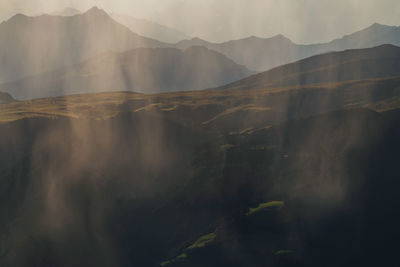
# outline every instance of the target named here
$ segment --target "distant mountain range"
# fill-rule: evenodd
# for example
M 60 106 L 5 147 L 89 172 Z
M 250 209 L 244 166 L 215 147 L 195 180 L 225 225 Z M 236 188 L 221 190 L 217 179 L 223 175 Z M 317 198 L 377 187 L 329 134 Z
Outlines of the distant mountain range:
M 139 19 L 128 15 L 122 14 L 117 14 L 113 13 L 109 15 L 116 21 L 129 28 L 133 32 L 143 36 L 155 39 L 163 42 L 170 43 L 175 43 L 183 40 L 191 38 L 184 33 L 176 29 L 162 25 L 158 23 L 144 19 Z M 57 16 L 72 16 L 82 14 L 82 12 L 74 8 L 66 8 L 61 10 L 50 13 L 50 15 Z
M 198 46 L 189 48 L 183 51 L 175 48 L 141 48 L 122 53 L 109 52 L 74 66 L 43 74 L 29 77 L 13 82 L 0 85 L 0 91 L 8 92 L 18 99 L 23 99 L 66 95 L 80 93 L 90 93 L 110 91 L 133 91 L 147 93 L 153 93 L 202 89 L 221 85 L 238 80 L 253 73 L 245 67 L 237 64 L 223 55 L 203 47 Z
M 159 40 L 160 41 L 168 43 L 174 43 L 190 38 L 186 34 L 180 31 L 173 28 L 167 27 L 154 22 L 143 19 L 138 19 L 127 15 L 119 14 L 111 14 L 111 17 L 118 22 L 126 26 L 134 32 L 140 35 Z
M 265 39 L 252 36 L 244 39 L 230 41 L 222 43 L 211 43 L 198 38 L 194 38 L 190 40 L 185 40 L 177 43 L 176 47 L 183 49 L 195 45 L 201 45 L 219 52 L 231 58 L 238 63 L 246 66 L 250 69 L 258 71 L 261 71 L 293 61 L 297 60 L 299 57 L 299 50 L 298 46 L 282 35 L 278 35 L 274 37 Z
M 60 16 L 42 15 L 38 17 L 30 17 L 20 14 L 13 17 L 9 20 L 0 24 L 0 70 L 0 82 L 16 80 L 26 76 L 54 70 L 62 67 L 79 63 L 91 57 L 110 51 L 121 52 L 141 47 L 162 47 L 167 45 L 156 40 L 144 37 L 132 32 L 126 27 L 114 21 L 107 13 L 97 8 L 92 8 L 84 14 L 66 17 Z
M 377 24 L 373 25 L 365 29 L 328 43 L 307 45 L 299 45 L 294 43 L 283 35 L 278 35 L 271 38 L 265 38 L 251 37 L 239 40 L 235 40 L 222 43 L 212 43 L 196 38 L 179 42 L 176 47 L 185 48 L 195 45 L 202 45 L 219 52 L 231 58 L 235 61 L 246 66 L 250 69 L 258 71 L 262 71 L 285 64 L 315 55 L 332 51 L 339 51 L 349 49 L 364 48 L 368 48 L 384 44 L 400 45 L 400 27 L 389 26 Z
M 30 17 L 19 14 L 0 24 L 0 83 L 6 83 L 3 87 L 13 94 L 19 91 L 18 96 L 44 96 L 53 95 L 49 92 L 78 92 L 78 88 L 68 86 L 63 89 L 51 89 L 45 86 L 40 90 L 48 90 L 42 94 L 38 93 L 40 86 L 47 84 L 48 80 L 38 82 L 39 77 L 46 77 L 47 73 L 63 73 L 67 69 L 85 65 L 84 61 L 95 62 L 106 53 L 120 53 L 139 48 L 169 48 L 185 50 L 193 46 L 203 46 L 209 49 L 205 50 L 206 57 L 210 62 L 209 66 L 217 66 L 218 72 L 210 78 L 206 78 L 205 74 L 211 75 L 212 71 L 203 70 L 197 74 L 196 79 L 203 76 L 203 80 L 194 82 L 194 76 L 189 77 L 176 75 L 161 83 L 160 75 L 167 72 L 159 70 L 165 67 L 164 63 L 169 61 L 164 58 L 158 58 L 154 60 L 161 63 L 160 69 L 152 69 L 136 83 L 134 87 L 117 86 L 111 87 L 112 82 L 99 84 L 99 88 L 113 90 L 119 87 L 128 90 L 138 90 L 142 92 L 161 92 L 174 90 L 201 89 L 218 86 L 241 78 L 246 74 L 267 70 L 316 55 L 334 51 L 341 51 L 346 49 L 367 48 L 385 44 L 400 45 L 400 27 L 395 27 L 375 24 L 363 30 L 325 44 L 298 45 L 282 35 L 264 39 L 256 37 L 251 37 L 218 44 L 205 41 L 197 38 L 181 41 L 175 44 L 166 43 L 139 35 L 146 32 L 150 35 L 161 37 L 161 33 L 172 38 L 178 39 L 185 36 L 172 29 L 167 29 L 162 26 L 124 16 L 114 15 L 114 19 L 104 11 L 97 8 L 93 8 L 80 15 L 79 10 L 69 9 L 54 13 L 58 16 L 50 15 L 43 15 L 35 17 Z M 10 89 L 11 84 L 24 84 L 21 80 L 35 80 L 38 85 L 30 85 L 32 92 L 28 94 L 24 86 L 16 86 L 18 90 Z M 185 65 L 189 72 L 197 69 L 200 66 L 193 61 Z M 172 72 L 178 70 L 181 62 L 171 62 Z M 295 81 L 289 82 L 273 83 L 280 86 L 294 84 L 299 81 L 292 77 Z M 227 70 L 232 70 L 233 66 L 240 71 L 227 75 Z M 130 29 L 115 20 L 124 20 L 127 26 L 131 22 Z M 149 50 L 137 50 L 146 54 L 142 58 L 149 57 Z M 142 84 L 143 77 L 153 81 Z M 237 63 L 228 62 L 225 56 Z M 90 92 L 92 87 L 86 91 L 81 88 L 82 92 Z M 187 67 L 190 63 L 198 66 Z M 169 50 L 176 54 L 180 54 L 175 50 Z M 107 73 L 105 66 L 102 73 Z M 150 79 L 149 75 L 156 75 Z M 218 52 L 212 54 L 211 50 Z M 111 73 L 104 76 L 110 77 Z M 387 74 L 395 70 L 391 69 Z M 220 64 L 216 62 L 226 62 Z M 129 73 L 129 77 L 134 74 Z
M 56 16 L 48 15 L 33 17 L 18 15 L 0 25 L 0 81 L 0 109 L 0 267 L 54 266 L 95 267 L 157 266 L 170 267 L 315 267 L 328 266 L 355 267 L 397 266 L 400 235 L 399 161 L 400 141 L 400 61 L 399 28 L 375 24 L 367 29 L 325 44 L 298 45 L 281 35 L 266 39 L 252 37 L 216 45 L 197 38 L 174 45 L 141 36 L 114 20 L 104 11 L 94 8 L 83 14 L 74 14 L 75 10 L 64 10 Z M 260 70 L 280 65 L 258 74 L 248 68 Z
M 389 45 L 382 45 L 377 47 L 372 48 L 349 50 L 338 52 L 334 52 L 318 55 L 260 73 L 222 87 L 224 89 L 238 89 L 245 90 L 252 89 L 275 88 L 293 86 L 300 86 L 325 83 L 335 83 L 339 82 L 400 76 L 400 47 Z

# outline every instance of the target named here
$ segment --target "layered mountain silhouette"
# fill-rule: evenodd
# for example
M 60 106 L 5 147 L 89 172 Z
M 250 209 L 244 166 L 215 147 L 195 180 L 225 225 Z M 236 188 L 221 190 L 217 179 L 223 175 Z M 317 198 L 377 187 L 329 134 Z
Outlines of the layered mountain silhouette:
M 139 19 L 128 15 L 111 13 L 110 16 L 116 21 L 129 28 L 133 32 L 143 36 L 155 39 L 163 42 L 170 43 L 175 43 L 190 38 L 186 34 L 176 29 L 162 25 L 158 23 L 144 19 Z M 75 8 L 67 8 L 50 13 L 50 15 L 57 16 L 72 16 L 77 15 L 83 13 Z
M 265 38 L 251 37 L 239 40 L 235 40 L 222 43 L 212 43 L 196 38 L 179 42 L 176 46 L 182 48 L 189 47 L 193 45 L 202 45 L 215 50 L 231 58 L 237 62 L 246 66 L 250 69 L 260 71 L 264 71 L 274 67 L 292 62 L 318 54 L 334 51 L 339 51 L 348 49 L 367 48 L 385 44 L 400 45 L 400 27 L 389 26 L 377 24 L 373 25 L 365 29 L 328 43 L 319 44 L 303 45 L 296 44 L 282 35 L 278 35 L 271 38 Z
M 239 89 L 243 90 L 279 87 L 298 86 L 326 83 L 335 83 L 339 82 L 400 76 L 400 47 L 389 45 L 384 45 L 372 48 L 348 50 L 340 52 L 333 52 L 315 56 L 269 70 L 269 71 L 257 74 L 237 82 L 221 87 L 224 89 Z
M 251 70 L 262 71 L 314 55 L 336 50 L 370 47 L 382 44 L 400 44 L 400 28 L 375 24 L 363 30 L 325 44 L 301 45 L 296 44 L 282 35 L 264 39 L 256 37 L 251 37 L 218 44 L 205 41 L 197 38 L 181 41 L 175 44 L 169 44 L 139 35 L 140 34 L 157 38 L 166 41 L 175 41 L 184 37 L 180 32 L 154 23 L 119 15 L 110 16 L 105 12 L 97 8 L 93 8 L 82 14 L 78 14 L 79 11 L 68 9 L 55 13 L 59 16 L 45 15 L 30 17 L 19 14 L 0 24 L 0 68 L 4 71 L 0 72 L 0 82 L 10 82 L 29 76 L 58 69 L 80 63 L 88 59 L 108 51 L 121 52 L 142 47 L 170 47 L 184 49 L 194 46 L 203 46 L 220 53 Z M 114 19 L 127 25 L 123 26 Z
M 134 32 L 140 35 L 156 39 L 163 42 L 170 43 L 174 43 L 190 38 L 186 34 L 176 29 L 159 24 L 148 20 L 135 18 L 131 16 L 127 15 L 119 14 L 111 14 L 111 17 L 118 22 L 126 26 Z
M 218 86 L 238 80 L 253 73 L 245 67 L 237 64 L 221 54 L 203 47 L 197 46 L 182 50 L 171 48 L 141 48 L 122 53 L 109 52 L 74 66 L 43 74 L 29 77 L 13 82 L 7 83 L 0 86 L 1 91 L 9 92 L 18 99 L 22 99 L 64 95 L 78 93 L 91 93 L 109 91 L 131 91 L 149 93 L 153 93 L 201 89 Z
M 107 13 L 97 8 L 92 8 L 83 14 L 69 17 L 44 15 L 37 17 L 30 17 L 20 14 L 16 15 L 9 20 L 0 24 L 0 72 L 0 82 L 16 80 L 25 76 L 53 70 L 66 66 L 78 63 L 89 58 L 108 51 L 115 51 L 120 52 L 141 47 L 161 47 L 166 45 L 158 41 L 144 37 L 132 32 L 126 27 L 114 21 Z
M 399 266 L 398 251 L 400 236 L 399 160 L 400 142 L 400 57 L 399 28 L 375 24 L 366 29 L 326 44 L 298 45 L 281 35 L 266 39 L 254 37 L 218 44 L 195 39 L 169 44 L 141 36 L 133 23 L 128 29 L 101 10 L 94 8 L 81 15 L 72 10 L 63 10 L 55 16 L 47 15 L 32 17 L 17 15 L 0 25 L 0 178 L 0 266 L 13 267 L 49 266 L 104 267 L 114 266 L 177 267 L 244 267 Z M 165 40 L 158 25 L 151 25 L 155 37 Z
M 281 65 L 298 59 L 300 53 L 299 46 L 294 43 L 282 35 L 278 35 L 274 37 L 265 39 L 252 36 L 248 38 L 238 40 L 234 40 L 222 43 L 211 43 L 198 38 L 194 38 L 190 40 L 185 40 L 177 43 L 177 47 L 184 48 L 194 45 L 201 45 L 219 52 L 231 58 L 235 61 L 246 66 L 250 69 L 258 71 L 262 70 L 266 70 L 272 67 Z
M 92 93 L 110 91 L 131 91 L 149 93 L 153 93 L 200 89 L 217 87 L 224 90 L 243 90 L 273 88 L 294 87 L 365 80 L 388 78 L 400 76 L 400 48 L 392 45 L 383 45 L 373 48 L 349 50 L 318 55 L 260 73 L 256 74 L 219 53 L 201 46 L 197 46 L 182 50 L 171 48 L 137 49 L 122 53 L 109 52 L 76 65 L 6 83 L 0 85 L 0 91 L 7 92 L 19 99 L 25 99 L 81 93 Z
M 229 266 L 245 267 L 250 266 L 294 267 L 315 266 L 391 266 L 398 261 L 397 251 L 400 217 L 395 211 L 399 210 L 398 152 L 400 148 L 400 77 L 391 77 L 398 75 L 399 47 L 384 45 L 378 47 L 323 54 L 252 76 L 222 88 L 231 90 L 210 90 L 156 94 L 116 92 L 37 99 L 0 105 L 0 171 L 2 175 L 0 195 L 0 265 L 13 267 L 50 266 L 164 266 L 168 267 Z M 193 47 L 183 51 L 171 48 L 140 48 L 123 53 L 109 52 L 73 66 L 20 81 L 26 90 L 42 93 L 61 94 L 72 85 L 78 90 L 117 90 L 117 80 L 132 87 L 170 85 L 171 76 L 180 81 L 204 71 L 204 77 L 198 76 L 200 81 L 210 79 L 217 69 L 209 66 L 215 59 L 233 65 L 229 72 L 234 73 L 238 65 L 214 51 L 201 47 Z

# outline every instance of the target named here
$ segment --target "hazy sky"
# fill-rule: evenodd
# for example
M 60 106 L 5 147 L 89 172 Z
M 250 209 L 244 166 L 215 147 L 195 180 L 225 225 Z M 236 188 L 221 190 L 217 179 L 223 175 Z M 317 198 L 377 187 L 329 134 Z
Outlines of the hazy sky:
M 252 35 L 267 37 L 282 33 L 294 41 L 302 43 L 322 42 L 330 40 L 366 27 L 375 22 L 391 25 L 400 26 L 400 0 L 0 0 L 0 20 L 4 20 L 16 13 L 36 14 L 58 10 L 67 7 L 73 7 L 83 11 L 95 5 L 104 9 L 109 12 L 122 13 L 128 14 L 136 17 L 149 19 L 181 30 L 191 36 L 197 36 L 212 41 L 221 41 L 241 38 Z

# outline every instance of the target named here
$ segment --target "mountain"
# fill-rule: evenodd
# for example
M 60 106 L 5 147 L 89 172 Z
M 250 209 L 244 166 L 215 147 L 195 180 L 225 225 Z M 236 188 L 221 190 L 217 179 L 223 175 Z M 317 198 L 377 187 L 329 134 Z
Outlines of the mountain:
M 168 267 L 229 266 L 315 267 L 320 266 L 394 266 L 398 260 L 397 245 L 400 235 L 398 160 L 400 147 L 400 76 L 391 77 L 397 73 L 399 48 L 389 45 L 374 48 L 337 52 L 316 56 L 251 77 L 223 88 L 232 90 L 208 90 L 150 94 L 119 92 L 74 95 L 36 99 L 0 105 L 0 238 L 0 266 L 19 267 L 42 266 L 164 266 Z M 118 72 L 132 86 L 138 77 L 154 80 L 145 73 L 164 68 L 164 59 L 169 69 L 186 56 L 191 63 L 183 75 L 190 77 L 194 59 L 202 66 L 210 64 L 209 56 L 217 53 L 202 47 L 194 47 L 184 51 L 168 48 L 143 48 L 121 53 L 107 53 L 67 69 L 56 71 L 34 80 L 28 80 L 25 86 L 53 88 L 75 80 L 82 80 L 78 86 L 99 87 Z M 172 74 L 158 75 L 166 85 Z M 106 70 L 111 76 L 101 80 Z M 295 82 L 294 86 L 276 87 Z M 136 72 L 135 65 L 146 72 Z M 40 83 L 49 79 L 49 85 Z
M 358 106 L 336 106 L 337 110 L 312 113 L 305 117 L 280 115 L 285 105 L 274 106 L 285 94 L 272 94 L 268 89 L 243 91 L 198 91 L 150 95 L 120 92 L 39 99 L 5 105 L 0 108 L 0 167 L 1 175 L 0 206 L 1 266 L 16 267 L 47 266 L 117 266 L 186 266 L 190 267 L 261 266 L 281 267 L 322 266 L 396 266 L 400 216 L 398 153 L 400 149 L 400 100 L 392 110 L 380 112 Z M 302 94 L 291 94 L 288 104 L 299 115 L 304 110 L 325 104 L 316 92 L 334 94 L 338 87 L 311 89 L 303 88 Z M 360 99 L 344 93 L 343 104 L 359 104 Z M 368 103 L 373 103 L 362 83 L 359 88 Z M 391 87 L 386 84 L 381 89 L 388 91 Z M 399 88 L 399 78 L 393 88 Z M 353 84 L 348 92 L 356 89 Z
M 252 74 L 246 67 L 239 65 L 217 52 L 199 46 L 189 48 L 184 51 L 172 48 L 141 48 L 121 53 L 109 52 L 74 66 L 43 74 L 29 77 L 13 82 L 0 85 L 1 90 L 8 92 L 19 99 L 25 99 L 81 93 L 91 93 L 109 91 L 132 91 L 150 93 L 203 89 L 218 86 L 238 80 Z
M 10 103 L 15 101 L 15 100 L 10 94 L 2 92 L 0 92 L 0 104 L 5 104 Z
M 109 14 L 113 19 L 119 23 L 127 27 L 133 32 L 142 36 L 158 40 L 162 42 L 169 43 L 175 43 L 189 38 L 188 36 L 180 31 L 173 28 L 167 27 L 157 23 L 144 19 L 138 19 L 128 15 L 120 14 Z M 65 8 L 64 10 L 56 11 L 49 14 L 55 16 L 73 16 L 81 14 L 81 12 L 74 8 Z
M 149 267 L 244 267 L 399 266 L 398 250 L 400 237 L 399 155 L 400 147 L 400 48 L 387 44 L 376 47 L 321 54 L 289 64 L 210 90 L 166 92 L 231 79 L 233 74 L 240 76 L 249 70 L 216 51 L 200 46 L 189 47 L 182 51 L 175 48 L 136 48 L 125 51 L 105 51 L 66 67 L 60 62 L 48 67 L 61 66 L 46 72 L 3 84 L 0 90 L 6 89 L 26 98 L 52 94 L 61 96 L 14 102 L 7 93 L 0 94 L 0 266 L 13 267 L 51 266 L 58 267 L 110 267 L 142 266 Z M 54 52 L 60 47 L 37 41 L 48 50 L 49 57 L 42 51 L 43 61 L 68 59 L 69 52 L 56 58 Z M 164 92 L 153 94 L 127 92 L 63 95 L 73 93 L 125 90 Z M 67 29 L 80 32 L 68 23 L 86 14 L 68 17 Z M 282 35 L 271 40 L 275 48 L 281 41 L 290 44 Z M 108 28 L 95 31 L 101 43 Z M 117 24 L 121 31 L 119 42 L 129 30 Z M 69 44 L 84 44 L 68 35 L 74 41 L 64 40 Z M 77 51 L 67 46 L 60 44 L 65 51 Z M 97 47 L 94 35 L 90 47 Z M 109 44 L 125 50 L 110 40 Z M 89 24 L 91 31 L 99 26 Z M 91 34 L 88 28 L 81 33 Z M 7 54 L 1 54 L 0 63 Z M 0 38 L 1 45 L 8 41 Z
M 400 76 L 400 47 L 389 45 L 384 45 L 372 48 L 349 50 L 338 52 L 333 52 L 315 56 L 263 72 L 233 83 L 223 87 L 225 89 L 249 89 L 274 88 L 309 85 L 325 83 L 335 83 L 349 81 Z
M 361 48 L 365 48 L 372 47 L 384 44 L 391 44 L 395 45 L 400 46 L 400 27 L 395 26 L 391 26 L 375 23 L 369 27 L 349 35 L 347 35 L 342 38 L 334 40 L 328 43 L 323 45 L 333 50 L 340 50 Z
M 97 8 L 92 8 L 83 14 L 69 17 L 44 15 L 37 17 L 30 17 L 20 14 L 16 15 L 9 20 L 0 24 L 0 66 L 2 70 L 0 77 L 1 82 L 16 80 L 26 76 L 57 69 L 81 62 L 86 59 L 108 51 L 115 51 L 120 52 L 141 47 L 161 47 L 166 45 L 158 41 L 137 35 L 124 26 L 114 21 L 107 13 Z
M 296 44 L 282 35 L 278 35 L 271 38 L 265 38 L 251 37 L 239 40 L 235 40 L 222 43 L 212 43 L 196 38 L 189 40 L 185 40 L 177 43 L 177 47 L 183 48 L 195 45 L 202 45 L 219 52 L 231 58 L 238 63 L 247 66 L 250 70 L 262 71 L 315 55 L 332 51 L 340 51 L 348 49 L 367 48 L 385 44 L 400 45 L 400 27 L 397 27 L 375 24 L 363 30 L 333 41 L 328 43 L 307 45 L 302 45 Z
M 81 14 L 81 11 L 78 10 L 74 8 L 65 8 L 65 9 L 57 11 L 50 13 L 50 15 L 57 16 L 72 16 Z
M 167 27 L 154 22 L 143 19 L 138 19 L 127 15 L 117 14 L 111 14 L 111 17 L 118 22 L 128 27 L 131 31 L 136 33 L 142 36 L 144 36 L 158 40 L 168 43 L 174 43 L 190 38 L 186 34 L 173 28 Z
M 194 45 L 201 45 L 219 52 L 229 57 L 238 63 L 247 66 L 249 69 L 257 71 L 269 69 L 269 68 L 293 61 L 297 60 L 299 57 L 299 47 L 288 39 L 281 35 L 274 36 L 276 37 L 264 39 L 253 36 L 245 39 L 235 40 L 217 44 L 218 43 L 212 43 L 196 38 L 179 42 L 176 46 L 180 48 L 185 48 Z

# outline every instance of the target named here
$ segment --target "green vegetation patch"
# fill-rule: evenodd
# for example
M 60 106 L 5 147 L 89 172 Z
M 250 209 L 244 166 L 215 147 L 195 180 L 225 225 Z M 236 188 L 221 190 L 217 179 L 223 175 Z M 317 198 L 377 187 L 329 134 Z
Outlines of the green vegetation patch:
M 166 266 L 172 263 L 171 261 L 165 261 L 161 263 L 160 262 L 160 266 Z
M 274 255 L 278 256 L 282 256 L 292 254 L 295 252 L 291 250 L 280 250 L 274 253 Z
M 216 238 L 216 234 L 215 233 L 211 233 L 206 235 L 205 235 L 199 238 L 195 243 L 188 247 L 189 250 L 193 249 L 200 248 L 204 247 L 210 243 L 214 242 L 215 238 Z
M 175 258 L 171 260 L 163 261 L 165 262 L 160 263 L 160 266 L 167 266 L 174 263 L 178 261 L 182 261 L 186 259 L 189 256 L 185 253 L 183 253 L 181 254 Z
M 247 216 L 254 214 L 265 209 L 272 208 L 283 208 L 285 204 L 285 202 L 283 201 L 270 201 L 272 202 L 263 203 L 259 204 L 259 206 L 255 208 L 250 208 L 246 215 Z
M 216 235 L 215 233 L 211 233 L 201 237 L 193 244 L 184 250 L 186 251 L 204 247 L 213 242 L 215 241 Z M 182 261 L 186 259 L 188 257 L 187 253 L 183 252 L 183 253 L 176 257 L 176 258 L 162 262 L 161 264 L 160 262 L 160 266 L 167 266 L 178 261 Z
M 180 254 L 178 257 L 177 255 L 177 259 L 186 259 L 187 258 L 187 254 L 185 253 Z

